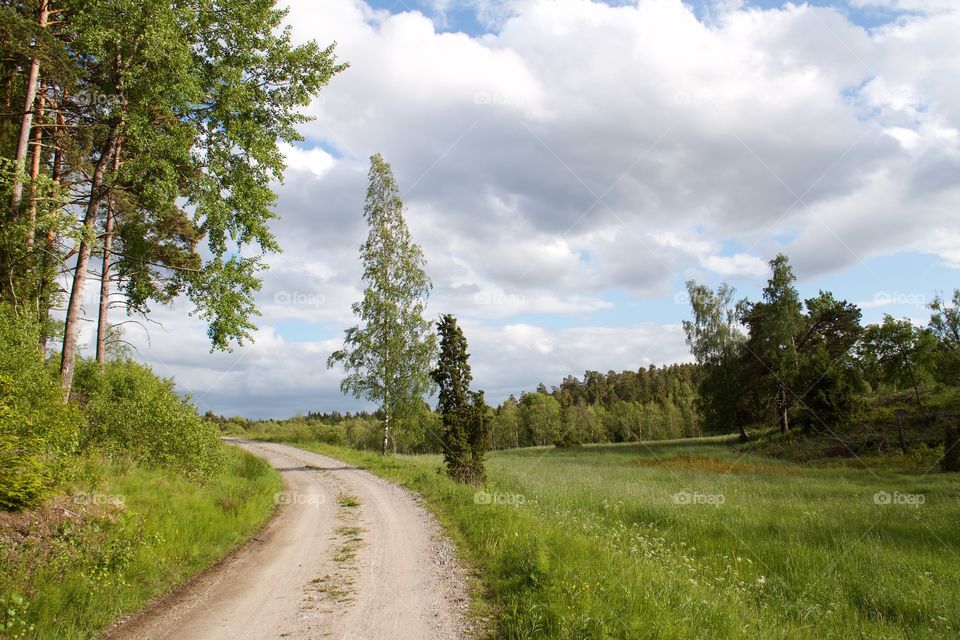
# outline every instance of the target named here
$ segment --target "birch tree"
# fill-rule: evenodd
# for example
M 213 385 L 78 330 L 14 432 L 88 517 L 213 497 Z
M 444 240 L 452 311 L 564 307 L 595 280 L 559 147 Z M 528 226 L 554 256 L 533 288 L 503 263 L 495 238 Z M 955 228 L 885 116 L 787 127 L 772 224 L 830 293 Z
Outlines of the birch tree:
M 353 304 L 351 308 L 361 323 L 346 330 L 343 348 L 333 353 L 327 363 L 329 368 L 341 364 L 346 374 L 341 383 L 341 391 L 379 404 L 383 417 L 381 454 L 387 454 L 391 437 L 391 424 L 434 389 L 430 375 L 431 365 L 437 350 L 436 339 L 424 314 L 432 284 L 425 270 L 425 260 L 421 248 L 413 242 L 404 218 L 404 206 L 390 165 L 379 154 L 372 156 L 364 214 L 370 230 L 367 239 L 360 247 L 360 257 L 366 286 L 362 300 Z

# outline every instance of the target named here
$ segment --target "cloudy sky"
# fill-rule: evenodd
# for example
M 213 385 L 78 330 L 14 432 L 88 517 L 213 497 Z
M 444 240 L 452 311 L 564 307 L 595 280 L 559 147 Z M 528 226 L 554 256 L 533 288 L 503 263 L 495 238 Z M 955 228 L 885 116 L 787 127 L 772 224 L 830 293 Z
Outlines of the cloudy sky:
M 226 354 L 210 354 L 203 327 L 184 303 L 157 310 L 148 334 L 133 326 L 126 333 L 159 374 L 172 376 L 204 411 L 260 417 L 365 406 L 339 393 L 340 372 L 324 367 L 352 320 L 349 305 L 362 295 L 357 250 L 366 233 L 362 212 L 369 156 L 380 151 L 395 168 L 414 238 L 423 246 L 434 286 L 429 312 L 457 314 L 469 340 L 476 383 L 494 400 L 590 369 L 607 371 L 687 360 L 680 322 L 688 316 L 682 285 L 689 277 L 714 285 L 724 280 L 755 300 L 767 277 L 767 261 L 780 251 L 789 254 L 805 297 L 824 289 L 862 305 L 867 322 L 888 314 L 923 321 L 930 298 L 960 285 L 960 6 L 955 0 L 816 0 L 802 5 L 765 0 L 291 0 L 289 20 L 296 40 L 336 41 L 340 58 L 351 64 L 309 108 L 315 120 L 302 128 L 305 142 L 287 150 L 289 169 L 280 193 L 275 231 L 285 251 L 272 259 L 259 300 L 263 314 L 255 343 Z

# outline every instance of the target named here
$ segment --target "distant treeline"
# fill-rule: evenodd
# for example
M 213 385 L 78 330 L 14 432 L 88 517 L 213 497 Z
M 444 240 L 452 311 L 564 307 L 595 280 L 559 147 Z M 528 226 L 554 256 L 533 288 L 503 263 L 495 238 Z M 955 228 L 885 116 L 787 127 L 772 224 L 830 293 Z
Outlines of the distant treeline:
M 922 424 L 947 425 L 947 433 L 931 439 L 927 433 L 914 440 L 939 446 L 959 459 L 947 466 L 960 467 L 960 428 L 953 427 L 955 412 L 940 396 L 951 398 L 960 376 L 960 289 L 949 300 L 938 296 L 930 303 L 931 318 L 926 328 L 886 315 L 881 323 L 862 326 L 860 308 L 825 291 L 801 301 L 787 256 L 779 255 L 770 262 L 771 275 L 760 301 L 736 300 L 733 288 L 723 283 L 716 291 L 692 281 L 687 283 L 693 319 L 682 323 L 695 362 L 615 372 L 586 371 L 581 379 L 571 375 L 549 389 L 542 382 L 535 391 L 510 396 L 496 408 L 489 408 L 491 449 L 533 446 L 639 441 L 739 432 L 745 440 L 750 429 L 766 430 L 776 425 L 784 435 L 831 435 L 848 454 L 857 439 L 883 450 L 892 423 L 902 454 L 907 452 L 911 432 Z M 382 417 L 381 413 L 312 413 L 281 422 L 218 419 L 226 430 L 239 429 L 250 435 L 290 441 L 318 440 L 365 449 L 379 449 Z M 441 420 L 423 401 L 414 411 L 399 419 L 392 437 L 393 449 L 403 452 L 439 452 Z M 925 393 L 934 405 L 924 404 Z
M 549 391 L 542 383 L 534 393 L 522 393 L 519 400 L 512 395 L 494 410 L 492 425 L 492 447 L 496 449 L 549 444 L 568 446 L 584 443 L 619 442 L 696 436 L 701 434 L 700 419 L 695 406 L 699 369 L 695 364 L 677 364 L 659 368 L 654 365 L 637 371 L 608 372 L 586 371 L 581 379 L 571 375 Z
M 549 390 L 541 383 L 535 392 L 522 392 L 519 399 L 512 395 L 496 408 L 491 408 L 491 447 L 495 449 L 545 445 L 571 446 L 583 443 L 619 442 L 686 437 L 701 435 L 701 421 L 696 408 L 699 367 L 694 364 L 677 364 L 664 367 L 651 366 L 634 371 L 600 373 L 588 370 L 581 379 L 571 375 Z M 206 417 L 229 432 L 292 442 L 315 440 L 373 450 L 379 447 L 381 414 L 362 412 L 312 412 L 286 420 L 249 421 L 243 418 L 225 418 L 208 413 Z M 394 446 L 401 452 L 441 452 L 439 436 L 442 427 L 438 416 L 424 403 L 416 414 L 405 419 L 395 433 Z

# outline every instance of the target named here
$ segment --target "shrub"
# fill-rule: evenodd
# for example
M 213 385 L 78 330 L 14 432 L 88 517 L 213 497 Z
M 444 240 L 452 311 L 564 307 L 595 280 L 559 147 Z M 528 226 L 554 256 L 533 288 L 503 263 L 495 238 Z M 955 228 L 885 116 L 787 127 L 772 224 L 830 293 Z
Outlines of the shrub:
M 131 455 L 138 461 L 176 469 L 191 474 L 207 475 L 221 463 L 222 448 L 216 426 L 200 417 L 191 403 L 175 394 L 173 380 L 158 378 L 149 367 L 129 360 L 117 360 L 98 366 L 95 362 L 84 361 L 79 365 L 76 383 L 84 398 L 88 424 L 83 434 L 83 446 L 101 448 L 108 454 Z
M 555 447 L 560 448 L 571 448 L 581 446 L 582 442 L 575 430 L 571 428 L 562 433 L 559 437 L 554 440 Z
M 953 472 L 960 472 L 960 426 L 949 424 L 945 427 L 944 446 L 945 453 L 941 461 L 941 467 L 944 471 Z
M 67 477 L 72 454 L 77 450 L 79 431 L 83 418 L 79 411 L 64 402 L 55 372 L 46 366 L 39 351 L 39 330 L 35 322 L 19 316 L 7 305 L 0 305 L 0 508 L 15 509 L 35 505 Z

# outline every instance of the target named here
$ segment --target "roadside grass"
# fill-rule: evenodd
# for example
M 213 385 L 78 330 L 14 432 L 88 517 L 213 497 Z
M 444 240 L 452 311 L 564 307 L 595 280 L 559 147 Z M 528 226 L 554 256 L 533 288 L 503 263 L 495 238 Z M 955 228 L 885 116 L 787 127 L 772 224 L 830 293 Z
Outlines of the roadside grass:
M 499 452 L 488 456 L 489 485 L 479 490 L 456 484 L 439 472 L 440 456 L 381 456 L 322 444 L 300 445 L 356 464 L 419 492 L 444 523 L 481 580 L 497 638 L 706 638 L 845 638 L 919 639 L 960 637 L 960 491 L 960 477 L 934 471 L 906 473 L 896 469 L 798 465 L 737 450 L 728 437 L 567 449 L 539 448 Z
M 247 539 L 275 511 L 274 494 L 282 489 L 281 477 L 266 462 L 236 448 L 224 446 L 225 462 L 219 471 L 199 484 L 162 470 L 113 463 L 99 468 L 92 461 L 85 480 L 75 482 L 70 497 L 56 499 L 43 510 L 19 515 L 0 530 L 0 592 L 8 610 L 0 615 L 0 624 L 8 624 L 7 637 L 67 640 L 95 637 L 122 615 L 140 609 L 153 597 L 165 593 L 214 562 Z M 17 527 L 29 536 L 16 536 Z

